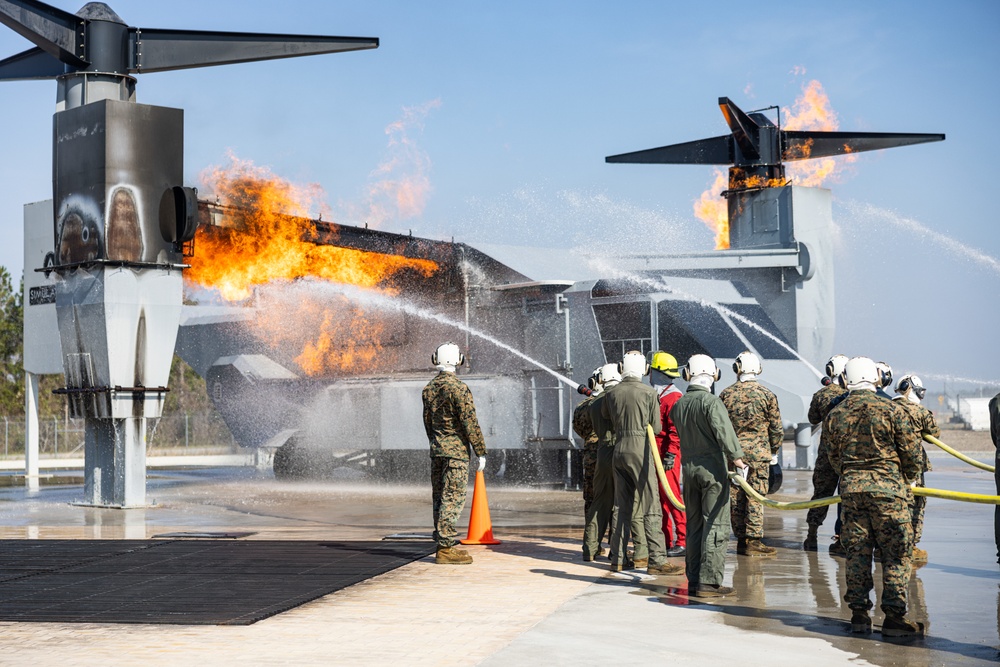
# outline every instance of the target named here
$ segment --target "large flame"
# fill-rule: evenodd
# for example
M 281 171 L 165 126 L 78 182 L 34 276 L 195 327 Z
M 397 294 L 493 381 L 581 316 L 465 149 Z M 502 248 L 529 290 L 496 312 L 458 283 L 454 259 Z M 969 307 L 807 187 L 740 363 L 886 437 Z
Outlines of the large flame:
M 301 218 L 307 218 L 318 188 L 302 188 L 269 174 L 266 170 L 233 158 L 230 168 L 215 168 L 203 174 L 203 186 L 218 198 L 221 204 L 231 206 L 236 213 L 230 227 L 202 227 L 195 237 L 196 252 L 184 277 L 200 286 L 217 290 L 223 298 L 234 302 L 248 298 L 255 286 L 307 277 L 364 287 L 377 287 L 398 272 L 408 268 L 428 277 L 437 270 L 437 264 L 429 260 L 407 258 L 327 245 L 317 245 L 303 238 L 310 230 L 303 229 Z
M 203 190 L 210 192 L 229 213 L 222 226 L 201 227 L 195 237 L 195 254 L 184 277 L 190 284 L 217 291 L 226 301 L 242 301 L 265 287 L 279 291 L 301 278 L 392 291 L 391 280 L 402 273 L 429 278 L 439 267 L 431 260 L 403 257 L 309 242 L 314 230 L 303 223 L 322 194 L 317 186 L 299 187 L 247 162 L 232 158 L 229 167 L 209 169 L 202 177 Z M 380 352 L 380 323 L 369 319 L 360 309 L 343 304 L 343 299 L 323 299 L 302 289 L 292 298 L 272 298 L 258 313 L 252 333 L 277 350 L 298 350 L 293 359 L 306 374 L 316 375 L 342 369 L 364 370 Z
M 801 96 L 797 98 L 791 109 L 783 109 L 784 120 L 782 130 L 803 130 L 836 131 L 839 126 L 838 119 L 820 82 L 813 80 L 804 86 Z M 800 186 L 817 187 L 835 173 L 838 163 L 832 158 L 808 159 L 812 147 L 808 142 L 801 150 L 799 159 L 786 163 L 786 180 L 751 177 L 739 181 L 739 188 L 770 187 L 782 187 L 790 182 Z M 727 201 L 721 195 L 731 185 L 729 177 L 721 170 L 715 169 L 713 182 L 701 195 L 694 205 L 694 214 L 715 232 L 716 249 L 729 249 L 729 226 Z M 854 160 L 856 156 L 848 155 L 839 162 L 846 163 Z M 804 68 L 795 73 L 804 74 Z

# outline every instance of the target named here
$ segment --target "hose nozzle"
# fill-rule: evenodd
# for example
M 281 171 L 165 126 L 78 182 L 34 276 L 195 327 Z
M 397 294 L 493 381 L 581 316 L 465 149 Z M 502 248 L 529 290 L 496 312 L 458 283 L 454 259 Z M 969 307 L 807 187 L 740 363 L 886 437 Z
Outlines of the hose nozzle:
M 591 389 L 586 385 L 580 384 L 577 388 L 577 392 L 585 396 L 591 396 L 593 393 Z

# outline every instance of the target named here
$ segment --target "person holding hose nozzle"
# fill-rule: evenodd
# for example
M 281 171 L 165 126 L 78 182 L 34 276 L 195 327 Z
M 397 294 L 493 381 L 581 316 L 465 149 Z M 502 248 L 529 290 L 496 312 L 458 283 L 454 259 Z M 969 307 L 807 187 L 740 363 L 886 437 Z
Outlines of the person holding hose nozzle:
M 722 585 L 725 567 L 725 556 L 730 534 L 730 525 L 727 459 L 746 478 L 748 471 L 743 461 L 743 452 L 725 406 L 711 391 L 720 374 L 714 360 L 706 355 L 696 353 L 682 370 L 682 378 L 689 383 L 687 392 L 674 406 L 671 413 L 681 443 L 684 502 L 687 514 L 688 534 L 686 560 L 689 595 L 697 597 L 718 597 L 733 593 L 733 589 Z
M 937 438 L 942 433 L 932 412 L 920 404 L 926 391 L 919 376 L 909 374 L 900 378 L 895 387 L 897 395 L 893 400 L 908 413 L 912 425 L 919 435 L 926 434 Z M 926 496 L 912 496 L 910 507 L 914 538 L 911 555 L 912 561 L 916 563 L 926 563 L 928 556 L 926 551 L 915 546 L 921 540 L 926 501 Z M 923 487 L 925 474 L 931 467 L 926 451 L 921 442 L 920 449 L 922 464 L 917 486 Z
M 422 392 L 424 426 L 430 445 L 434 532 L 433 537 L 437 544 L 436 564 L 469 564 L 474 561 L 467 551 L 457 548 L 458 541 L 456 524 L 465 504 L 469 479 L 470 448 L 474 450 L 479 459 L 479 471 L 484 470 L 486 459 L 485 442 L 477 419 L 472 395 L 467 385 L 456 377 L 456 369 L 466 360 L 455 343 L 441 344 L 431 357 L 432 363 L 440 372 L 425 386 Z
M 872 576 L 874 549 L 880 549 L 882 556 L 882 586 L 881 608 L 885 614 L 882 630 L 884 636 L 912 636 L 921 634 L 923 628 L 906 618 L 906 597 L 911 571 L 910 553 L 913 536 L 909 503 L 912 496 L 911 486 L 920 476 L 922 460 L 918 438 L 904 410 L 875 394 L 882 381 L 882 374 L 869 357 L 854 357 L 846 365 L 843 378 L 849 392 L 846 398 L 829 412 L 822 427 L 829 437 L 828 455 L 832 468 L 839 474 L 843 513 L 842 543 L 846 551 L 847 591 L 844 598 L 852 610 L 851 631 L 857 633 L 871 633 L 870 594 L 874 586 Z
M 762 364 L 757 355 L 746 350 L 736 357 L 733 367 L 738 381 L 719 393 L 741 444 L 749 471 L 747 481 L 753 489 L 765 496 L 768 490 L 770 464 L 775 463 L 783 442 L 783 429 L 776 395 L 758 382 L 757 377 L 762 371 Z M 776 549 L 762 543 L 764 522 L 763 506 L 748 496 L 742 488 L 733 486 L 731 490 L 731 523 L 737 538 L 737 554 L 749 556 L 767 556 L 776 554 Z
M 639 539 L 635 538 L 636 549 L 633 555 L 633 567 L 646 567 L 649 574 L 674 575 L 684 571 L 681 567 L 667 563 L 655 469 L 651 447 L 647 435 L 647 426 L 652 426 L 654 433 L 661 431 L 659 404 L 654 390 L 640 381 L 649 369 L 644 355 L 636 350 L 625 354 L 619 366 L 622 382 L 607 392 L 601 403 L 601 414 L 611 422 L 615 432 L 614 467 L 616 507 L 610 556 L 612 572 L 627 569 L 626 547 L 629 530 L 633 523 L 633 516 L 641 519 L 647 553 L 641 553 Z
M 601 390 L 598 378 L 601 368 L 594 370 L 588 381 L 588 388 L 590 392 L 574 409 L 572 424 L 573 429 L 576 434 L 584 443 L 582 460 L 583 476 L 582 492 L 584 501 L 584 512 L 586 516 L 592 503 L 594 494 L 594 476 L 596 464 L 598 442 L 599 438 L 594 429 L 590 411 L 590 407 Z
M 849 358 L 842 354 L 836 354 L 829 359 L 825 367 L 826 375 L 822 381 L 824 386 L 813 395 L 808 412 L 809 423 L 820 426 L 831 408 L 832 403 L 847 392 L 846 388 L 842 387 L 838 380 Z M 821 433 L 812 478 L 814 490 L 811 500 L 829 497 L 835 494 L 840 478 L 831 467 L 827 456 L 828 446 L 828 437 L 824 429 Z M 818 551 L 818 530 L 827 516 L 829 505 L 808 509 L 807 517 L 808 533 L 803 545 L 804 551 Z M 834 543 L 830 548 L 831 553 L 843 555 L 843 550 L 838 540 L 841 528 L 840 513 L 840 505 L 838 504 Z
M 680 443 L 676 429 L 670 417 L 670 411 L 683 394 L 672 382 L 679 376 L 678 363 L 674 356 L 664 351 L 657 351 L 652 357 L 650 364 L 650 379 L 659 399 L 662 431 L 656 435 L 657 445 L 662 458 L 665 476 L 675 497 L 682 498 L 680 475 L 681 465 Z M 686 515 L 684 511 L 675 507 L 669 500 L 664 490 L 660 488 L 660 498 L 663 514 L 662 528 L 666 544 L 668 557 L 683 557 L 686 553 Z
M 606 364 L 598 370 L 596 378 L 592 378 L 595 399 L 589 406 L 593 428 L 599 439 L 593 481 L 593 500 L 587 513 L 583 541 L 583 561 L 591 562 L 604 553 L 600 543 L 613 523 L 615 501 L 614 468 L 613 464 L 614 448 L 614 432 L 611 422 L 602 415 L 601 407 L 605 394 L 622 380 L 616 364 Z M 637 538 L 644 545 L 644 531 L 638 529 L 634 515 L 631 530 L 634 542 Z

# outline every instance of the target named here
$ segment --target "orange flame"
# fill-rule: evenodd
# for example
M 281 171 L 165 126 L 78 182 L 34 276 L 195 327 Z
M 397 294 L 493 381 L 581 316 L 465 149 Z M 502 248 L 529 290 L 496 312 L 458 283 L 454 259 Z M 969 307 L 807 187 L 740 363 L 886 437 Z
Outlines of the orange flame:
M 719 169 L 714 170 L 714 181 L 694 204 L 694 215 L 715 232 L 715 249 L 726 249 L 730 247 L 729 234 L 728 203 L 720 194 L 728 188 L 782 187 L 790 182 L 800 186 L 817 187 L 836 172 L 837 162 L 832 158 L 808 159 L 811 152 L 811 142 L 807 142 L 800 150 L 799 161 L 789 162 L 786 166 L 787 180 L 777 179 L 766 179 L 756 176 L 740 178 L 739 173 L 734 173 L 734 183 Z M 804 87 L 802 94 L 794 103 L 792 109 L 783 109 L 785 121 L 781 127 L 785 130 L 805 130 L 836 131 L 840 125 L 821 84 L 814 79 Z M 857 157 L 849 155 L 841 162 L 851 162 Z M 804 69 L 796 68 L 792 73 L 804 73 Z M 845 153 L 852 152 L 845 146 Z
M 286 285 L 307 278 L 392 292 L 389 281 L 404 271 L 409 275 L 429 277 L 439 269 L 433 261 L 312 243 L 308 239 L 316 230 L 303 224 L 322 191 L 316 186 L 299 187 L 249 163 L 232 158 L 229 168 L 213 168 L 202 175 L 203 189 L 213 193 L 221 205 L 233 208 L 221 226 L 200 227 L 195 238 L 195 254 L 184 278 L 191 284 L 215 290 L 227 301 L 245 301 L 258 287 Z M 308 374 L 315 375 L 346 368 L 364 370 L 380 352 L 380 323 L 368 319 L 360 309 L 335 303 L 314 301 L 307 293 L 294 299 L 277 300 L 258 310 L 252 333 L 277 350 L 300 350 L 293 360 Z
M 437 264 L 429 260 L 407 258 L 327 245 L 317 245 L 303 239 L 304 231 L 300 218 L 307 216 L 318 188 L 302 188 L 272 176 L 266 170 L 234 159 L 230 169 L 217 168 L 203 175 L 202 179 L 207 189 L 215 194 L 222 204 L 233 206 L 238 212 L 238 219 L 229 221 L 234 227 L 201 227 L 195 238 L 196 252 L 184 277 L 203 287 L 216 289 L 227 300 L 236 301 L 248 298 L 255 286 L 307 277 L 364 287 L 376 287 L 401 270 L 411 269 L 426 277 L 437 271 Z

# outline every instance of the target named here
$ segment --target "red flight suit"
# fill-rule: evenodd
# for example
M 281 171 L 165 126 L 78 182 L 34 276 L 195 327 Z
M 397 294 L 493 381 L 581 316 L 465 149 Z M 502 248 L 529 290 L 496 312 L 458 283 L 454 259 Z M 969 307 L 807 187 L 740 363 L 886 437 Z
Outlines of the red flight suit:
M 672 470 L 665 470 L 665 475 L 672 491 L 676 498 L 682 501 L 683 498 L 680 485 L 681 475 L 681 454 L 678 434 L 669 414 L 674 404 L 683 396 L 683 393 L 672 384 L 662 388 L 657 386 L 663 431 L 655 436 L 661 458 L 665 458 L 669 452 L 675 455 L 675 462 Z M 686 512 L 673 507 L 662 488 L 658 485 L 663 512 L 662 527 L 667 549 L 676 546 L 686 546 Z M 673 523 L 674 530 L 670 530 Z

